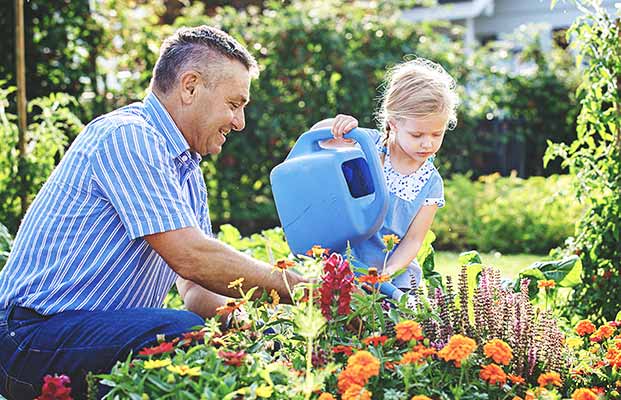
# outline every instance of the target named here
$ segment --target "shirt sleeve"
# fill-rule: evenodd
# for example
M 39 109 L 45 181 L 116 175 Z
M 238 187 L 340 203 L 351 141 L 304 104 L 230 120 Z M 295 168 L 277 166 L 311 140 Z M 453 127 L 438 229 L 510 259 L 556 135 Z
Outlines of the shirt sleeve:
M 185 201 L 174 161 L 162 138 L 150 128 L 139 124 L 126 124 L 109 133 L 90 156 L 93 175 L 96 186 L 102 196 L 107 199 L 118 214 L 131 239 L 141 237 L 150 234 L 174 230 L 190 226 L 201 228 L 189 204 Z
M 445 203 L 443 181 L 439 174 L 437 172 L 429 179 L 432 179 L 431 186 L 426 198 L 425 199 L 423 205 L 436 205 L 440 208 L 444 207 Z

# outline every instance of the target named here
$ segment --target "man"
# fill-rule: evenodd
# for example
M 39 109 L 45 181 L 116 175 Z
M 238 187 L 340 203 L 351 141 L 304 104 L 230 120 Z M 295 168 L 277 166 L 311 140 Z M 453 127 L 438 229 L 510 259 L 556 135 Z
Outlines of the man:
M 235 291 L 226 287 L 230 281 L 244 276 L 246 285 L 278 290 L 281 297 L 288 298 L 288 292 L 279 274 L 272 274 L 270 265 L 251 258 L 212 238 L 207 205 L 207 192 L 199 165 L 202 155 L 219 153 L 231 130 L 241 131 L 245 126 L 244 107 L 248 104 L 250 80 L 258 75 L 256 62 L 246 49 L 224 32 L 207 26 L 180 30 L 164 42 L 153 73 L 150 92 L 143 101 L 123 108 L 93 120 L 77 138 L 32 204 L 21 225 L 7 264 L 0 274 L 0 393 L 11 399 L 33 399 L 39 392 L 45 374 L 67 374 L 72 380 L 73 394 L 80 398 L 85 392 L 84 377 L 87 371 L 105 372 L 131 352 L 156 344 L 156 334 L 179 335 L 204 322 Z M 175 280 L 188 311 L 161 309 L 162 301 Z M 288 279 L 291 284 L 299 283 L 303 278 L 291 272 Z

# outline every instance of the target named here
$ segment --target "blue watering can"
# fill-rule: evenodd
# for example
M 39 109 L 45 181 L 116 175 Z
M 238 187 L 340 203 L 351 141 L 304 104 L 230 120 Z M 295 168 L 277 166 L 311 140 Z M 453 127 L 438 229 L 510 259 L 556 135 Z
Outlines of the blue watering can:
M 353 139 L 360 145 L 336 148 L 325 148 L 320 146 L 319 141 L 333 138 L 330 129 L 308 131 L 300 136 L 284 162 L 275 167 L 271 172 L 270 179 L 276 207 L 289 247 L 294 254 L 305 254 L 314 244 L 342 253 L 346 248 L 348 241 L 353 245 L 367 239 L 380 229 L 387 210 L 387 191 L 384 177 L 378 154 L 373 141 L 369 135 L 360 129 L 355 129 L 346 134 L 347 138 Z

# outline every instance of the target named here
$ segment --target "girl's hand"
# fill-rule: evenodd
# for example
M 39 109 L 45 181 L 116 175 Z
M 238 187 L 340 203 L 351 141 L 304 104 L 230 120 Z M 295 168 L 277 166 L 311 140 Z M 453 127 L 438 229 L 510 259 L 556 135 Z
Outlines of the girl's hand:
M 338 114 L 334 119 L 331 130 L 334 136 L 337 141 L 342 140 L 344 135 L 345 134 L 358 127 L 358 120 L 352 116 L 347 115 L 343 114 Z
M 352 145 L 355 141 L 351 139 L 344 138 L 345 134 L 358 127 L 358 120 L 351 116 L 342 114 L 338 114 L 334 119 L 332 123 L 331 129 L 334 139 L 332 139 L 322 142 L 322 144 L 328 147 L 348 147 Z

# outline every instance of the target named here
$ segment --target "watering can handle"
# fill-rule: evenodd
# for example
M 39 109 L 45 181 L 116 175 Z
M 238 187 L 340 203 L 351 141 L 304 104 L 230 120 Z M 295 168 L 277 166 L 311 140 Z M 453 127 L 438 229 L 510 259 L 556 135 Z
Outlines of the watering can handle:
M 387 196 L 387 191 L 382 168 L 377 150 L 370 136 L 362 130 L 356 128 L 345 134 L 346 138 L 353 139 L 360 145 L 367 158 L 374 184 L 375 196 L 374 200 L 368 205 L 368 209 L 371 215 L 384 215 L 386 205 L 384 201 Z M 330 128 L 307 131 L 301 135 L 286 159 L 294 158 L 301 155 L 322 150 L 318 143 L 320 141 L 334 138 Z

